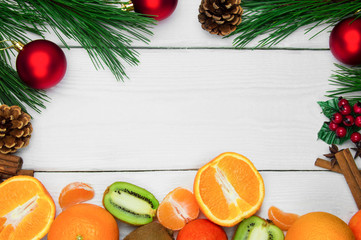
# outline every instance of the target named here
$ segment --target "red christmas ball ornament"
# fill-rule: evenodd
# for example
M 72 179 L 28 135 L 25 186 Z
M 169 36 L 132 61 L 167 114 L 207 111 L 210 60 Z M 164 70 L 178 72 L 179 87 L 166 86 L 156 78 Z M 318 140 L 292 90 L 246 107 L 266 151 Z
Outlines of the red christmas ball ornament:
M 329 41 L 330 49 L 335 58 L 341 62 L 345 64 L 353 65 L 357 65 L 361 64 L 361 18 L 356 18 L 352 17 L 341 21 L 334 27 L 331 33 Z
M 151 15 L 154 15 L 154 19 L 158 20 L 159 21 L 164 19 L 170 16 L 174 11 L 177 5 L 178 1 L 179 0 L 132 0 L 133 5 L 134 7 L 134 11 L 139 13 Z
M 67 66 L 66 58 L 64 53 L 60 47 L 52 42 L 47 40 L 35 40 L 25 45 L 18 43 L 14 43 L 15 49 L 19 51 L 16 61 L 16 67 L 20 78 L 29 86 L 36 89 L 46 89 L 50 88 L 54 86 L 61 81 L 65 74 Z

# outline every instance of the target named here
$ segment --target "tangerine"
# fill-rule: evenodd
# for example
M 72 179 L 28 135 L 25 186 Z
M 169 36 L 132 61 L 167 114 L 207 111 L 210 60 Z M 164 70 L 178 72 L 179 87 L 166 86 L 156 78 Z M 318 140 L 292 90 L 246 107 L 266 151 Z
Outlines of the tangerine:
M 165 227 L 172 230 L 179 230 L 183 228 L 185 224 L 197 218 L 199 214 L 199 207 L 197 202 L 192 192 L 184 188 L 179 187 L 167 194 L 167 195 L 161 203 L 158 208 L 157 213 L 157 218 L 160 223 Z
M 92 199 L 94 196 L 94 189 L 89 185 L 85 183 L 79 182 L 73 182 L 64 187 L 61 192 L 59 196 L 59 204 L 62 209 L 64 209 L 73 205 L 76 204 Z
M 281 230 L 286 231 L 290 228 L 293 223 L 299 218 L 299 215 L 291 213 L 287 213 L 282 211 L 276 207 L 275 206 L 271 206 L 268 211 L 268 217 L 273 223 L 275 225 L 281 229 Z
M 329 213 L 323 212 L 312 212 L 302 216 L 292 224 L 288 231 L 286 235 L 286 240 L 343 240 L 353 240 L 355 239 L 351 230 L 346 223 L 336 216 Z
M 355 214 L 353 215 L 348 224 L 354 235 L 356 240 L 361 240 L 361 210 L 360 210 Z
M 119 240 L 119 230 L 115 219 L 110 213 L 103 208 L 93 204 L 81 203 L 69 207 L 62 212 L 55 220 L 50 229 L 48 236 L 48 240 L 89 240 L 87 239 L 96 240 Z
M 40 181 L 33 177 L 27 176 L 17 176 L 10 178 L 0 184 L 0 240 L 31 240 L 40 239 L 47 234 L 54 219 L 56 210 L 54 202 L 50 195 Z
M 186 224 L 185 227 L 180 230 L 177 237 L 177 240 L 197 240 L 195 239 L 202 240 L 226 240 L 228 239 L 226 234 L 222 227 L 219 226 L 206 219 L 196 219 Z
M 265 190 L 263 180 L 260 174 L 249 159 L 238 153 L 227 152 L 220 155 L 199 169 L 195 178 L 194 185 L 194 193 L 201 210 L 209 220 L 219 225 L 229 227 L 234 226 L 245 218 L 252 216 L 261 206 L 265 195 Z

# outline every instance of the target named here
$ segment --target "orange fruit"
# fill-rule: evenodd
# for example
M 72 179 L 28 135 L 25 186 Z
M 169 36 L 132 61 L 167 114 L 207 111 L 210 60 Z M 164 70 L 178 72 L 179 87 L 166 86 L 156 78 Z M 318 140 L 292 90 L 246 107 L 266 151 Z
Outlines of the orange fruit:
M 165 227 L 172 230 L 179 230 L 183 228 L 188 222 L 197 218 L 199 214 L 199 207 L 197 202 L 192 192 L 184 188 L 179 187 L 167 194 L 167 195 L 161 203 L 158 208 L 157 213 L 157 218 L 160 223 Z
M 79 182 L 73 182 L 64 187 L 61 192 L 59 196 L 59 204 L 62 209 L 64 209 L 75 204 L 76 204 L 92 199 L 94 196 L 94 189 L 89 185 L 85 183 Z
M 354 214 L 350 220 L 349 224 L 348 224 L 354 235 L 356 240 L 361 240 L 361 210 L 360 210 L 355 214 Z
M 276 207 L 272 206 L 271 206 L 268 211 L 268 217 L 273 223 L 274 224 L 282 230 L 285 231 L 287 231 L 291 226 L 299 217 L 299 215 L 291 213 L 287 213 L 282 211 Z
M 0 240 L 33 240 L 40 239 L 47 234 L 55 216 L 56 208 L 53 200 L 45 188 L 40 181 L 33 177 L 27 176 L 17 176 L 10 178 L 0 184 Z
M 261 207 L 264 198 L 265 190 L 263 180 L 260 174 L 254 166 L 251 161 L 242 155 L 235 153 L 227 152 L 220 155 L 204 166 L 199 169 L 195 178 L 194 185 L 194 193 L 201 210 L 210 220 L 219 225 L 229 227 L 234 226 L 242 220 L 251 216 Z
M 119 230 L 115 219 L 110 213 L 103 208 L 96 205 L 86 203 L 82 203 L 71 206 L 63 211 L 55 220 L 50 229 L 48 236 L 48 240 L 115 240 L 119 240 Z
M 181 229 L 179 233 L 178 232 L 177 240 L 226 240 L 228 239 L 226 234 L 224 230 L 219 226 L 206 219 L 196 219 L 196 220 L 189 222 L 185 227 Z
M 323 212 L 312 212 L 302 216 L 292 224 L 288 231 L 286 235 L 286 240 L 345 240 L 353 240 L 355 239 L 351 230 L 346 223 L 336 216 L 329 213 Z

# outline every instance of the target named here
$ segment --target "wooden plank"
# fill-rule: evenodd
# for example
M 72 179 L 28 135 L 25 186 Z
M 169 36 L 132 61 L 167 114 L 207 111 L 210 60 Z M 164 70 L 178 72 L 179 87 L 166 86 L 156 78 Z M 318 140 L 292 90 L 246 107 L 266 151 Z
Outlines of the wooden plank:
M 198 10 L 201 0 L 184 0 L 178 1 L 178 5 L 174 13 L 169 18 L 159 22 L 152 30 L 155 35 L 148 37 L 152 42 L 148 45 L 141 42 L 134 42 L 133 47 L 181 47 L 188 48 L 193 47 L 232 48 L 232 45 L 234 37 L 224 38 L 212 35 L 202 29 L 201 25 L 198 21 Z M 324 28 L 324 26 L 317 28 L 305 36 L 305 28 L 300 29 L 276 46 L 278 48 L 329 48 L 329 31 L 324 31 L 316 37 L 310 40 L 313 35 Z M 63 44 L 59 41 L 54 33 L 46 34 L 46 38 L 55 42 L 60 45 Z M 67 40 L 68 44 L 75 46 L 79 46 L 79 44 L 72 40 Z M 255 47 L 260 38 L 249 44 L 249 47 Z M 37 36 L 33 36 L 32 39 L 37 39 Z
M 355 203 L 345 181 L 340 174 L 325 172 L 261 172 L 265 183 L 266 193 L 263 205 L 257 215 L 267 219 L 267 212 L 269 207 L 273 205 L 278 207 L 285 211 L 296 213 L 301 215 L 313 211 L 325 211 L 333 214 L 348 222 L 351 217 L 357 210 Z M 90 202 L 101 206 L 102 197 L 103 193 L 107 186 L 116 181 L 127 181 L 145 188 L 154 194 L 156 198 L 160 201 L 164 198 L 166 194 L 175 188 L 180 186 L 192 189 L 195 171 L 178 171 L 176 172 L 170 171 L 154 172 L 138 172 L 104 173 L 36 173 L 35 175 L 45 186 L 57 204 L 57 213 L 59 214 L 60 210 L 57 200 L 62 188 L 68 184 L 75 181 L 81 181 L 91 184 L 95 191 L 95 197 Z M 134 228 L 123 223 L 119 223 L 121 239 Z M 230 240 L 234 230 L 234 228 L 225 228 Z
M 258 168 L 264 170 L 271 169 L 318 169 L 314 164 L 315 159 L 328 151 L 328 145 L 317 139 L 317 133 L 326 118 L 320 114 L 321 110 L 316 102 L 324 98 L 325 91 L 331 88 L 327 81 L 333 67 L 330 55 L 320 51 L 281 51 L 191 50 L 142 50 L 141 66 L 129 69 L 129 80 L 123 83 L 116 81 L 108 70 L 96 71 L 82 49 L 73 49 L 65 52 L 68 58 L 68 71 L 64 80 L 56 87 L 48 91 L 52 101 L 40 116 L 35 113 L 33 122 L 34 132 L 29 146 L 18 153 L 24 160 L 24 169 L 67 171 L 65 170 L 82 170 L 193 169 L 198 168 L 224 151 L 232 151 L 241 153 L 250 158 Z

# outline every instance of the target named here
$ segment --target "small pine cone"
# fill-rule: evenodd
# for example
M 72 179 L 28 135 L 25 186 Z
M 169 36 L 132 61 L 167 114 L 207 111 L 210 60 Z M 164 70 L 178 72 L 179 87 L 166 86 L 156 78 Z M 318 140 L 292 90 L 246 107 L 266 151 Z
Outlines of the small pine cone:
M 30 122 L 31 117 L 26 113 L 22 112 L 20 106 L 12 106 L 10 107 L 6 105 L 1 105 L 0 108 L 0 153 L 4 154 L 13 153 L 19 149 L 28 145 L 31 136 L 32 130 L 32 126 Z
M 198 19 L 201 24 L 203 29 L 213 34 L 224 36 L 228 35 L 235 30 L 237 26 L 241 23 L 241 18 L 243 11 L 240 5 L 241 0 L 202 0 L 199 8 L 199 12 Z

